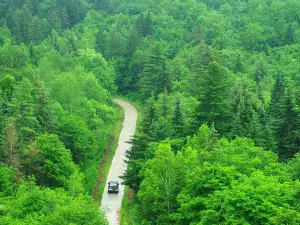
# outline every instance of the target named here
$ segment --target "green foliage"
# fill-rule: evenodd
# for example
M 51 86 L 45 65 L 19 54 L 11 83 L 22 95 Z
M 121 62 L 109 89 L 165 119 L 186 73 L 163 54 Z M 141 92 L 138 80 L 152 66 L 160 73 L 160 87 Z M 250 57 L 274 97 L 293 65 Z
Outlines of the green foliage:
M 76 172 L 77 168 L 72 161 L 71 155 L 69 150 L 65 149 L 63 144 L 56 135 L 44 134 L 39 136 L 38 136 L 36 140 L 35 145 L 39 153 L 39 159 L 36 160 L 40 163 L 41 170 L 40 174 L 36 174 L 38 183 L 44 185 L 49 186 L 60 187 L 66 185 L 68 180 L 69 180 L 71 175 Z
M 0 185 L 0 198 L 4 196 L 8 196 L 12 194 L 13 189 L 13 185 L 14 171 L 10 169 L 1 163 L 0 166 L 0 178 L 1 176 Z M 1 215 L 1 211 L 0 209 L 0 213 Z
M 178 188 L 181 184 L 181 179 L 180 175 L 182 171 L 180 171 L 180 160 L 175 158 L 174 154 L 171 150 L 170 145 L 166 143 L 159 145 L 154 155 L 154 158 L 148 161 L 143 167 L 142 173 L 145 178 L 141 184 L 140 189 L 138 196 L 142 206 L 143 220 L 147 221 L 151 221 L 151 218 L 155 217 L 157 222 L 162 224 L 168 222 L 168 215 L 173 211 L 176 204 L 176 199 L 175 197 L 178 192 Z
M 225 132 L 228 128 L 230 114 L 229 113 L 229 101 L 228 103 L 229 87 L 230 77 L 227 70 L 223 68 L 216 62 L 213 62 L 208 65 L 208 73 L 204 74 L 202 86 L 206 88 L 202 91 L 200 99 L 202 103 L 200 106 L 200 121 L 207 122 L 211 124 L 214 123 L 220 132 Z
M 146 98 L 150 97 L 152 93 L 156 96 L 159 94 L 164 92 L 164 90 L 170 90 L 171 87 L 169 75 L 166 70 L 166 66 L 164 60 L 164 58 L 161 45 L 158 43 L 153 43 L 153 46 L 148 54 L 145 59 L 145 62 L 142 73 L 139 75 L 141 76 L 140 81 L 140 88 L 142 95 Z
M 0 220 L 1 224 L 88 224 L 108 224 L 105 219 L 103 213 L 99 213 L 98 207 L 92 201 L 90 197 L 84 195 L 74 196 L 68 195 L 68 193 L 62 189 L 52 190 L 48 188 L 43 188 L 36 186 L 32 180 L 27 181 L 21 181 L 15 195 L 9 199 L 3 199 L 2 203 L 5 207 L 4 215 L 1 216 Z
M 36 97 L 34 92 L 34 88 L 32 83 L 26 78 L 19 82 L 14 91 L 10 107 L 9 108 L 10 113 L 15 120 L 16 128 L 19 132 L 20 140 L 22 147 L 34 139 L 37 135 L 40 129 L 40 126 L 37 119 L 35 115 L 36 107 L 35 101 Z
M 230 142 L 225 139 L 216 138 L 214 127 L 210 128 L 206 125 L 202 125 L 197 135 L 188 141 L 187 145 L 175 155 L 167 143 L 161 143 L 158 147 L 153 158 L 147 161 L 142 167 L 140 174 L 144 177 L 137 195 L 142 212 L 143 224 L 153 224 L 157 223 L 166 224 L 217 224 L 221 223 L 268 224 L 280 224 L 280 220 L 285 224 L 298 224 L 299 214 L 297 210 L 299 203 L 298 197 L 299 193 L 297 175 L 294 171 L 298 164 L 298 156 L 287 165 L 278 163 L 276 154 L 254 146 L 253 142 L 245 138 L 238 138 Z M 284 213 L 294 216 L 289 218 Z
M 60 190 L 38 189 L 54 195 L 71 195 L 75 203 L 70 207 L 64 206 L 48 216 L 49 209 L 44 210 L 45 218 L 38 213 L 11 214 L 11 204 L 18 204 L 15 196 L 8 197 L 5 204 L 0 204 L 0 213 L 5 224 L 26 224 L 87 223 L 85 215 L 97 215 L 80 206 L 84 186 L 90 190 L 93 182 L 92 176 L 108 142 L 116 116 L 111 98 L 115 93 L 134 95 L 143 103 L 142 116 L 131 150 L 127 152 L 128 170 L 124 176 L 126 184 L 137 192 L 131 211 L 139 224 L 299 224 L 298 178 L 300 136 L 299 121 L 300 51 L 299 0 L 242 1 L 224 0 L 149 1 L 143 0 L 72 0 L 68 1 L 2 0 L 0 6 L 0 150 L 1 169 L 0 190 L 2 195 L 13 195 L 15 190 L 8 188 L 14 176 L 9 170 L 16 171 L 16 180 L 25 175 L 35 175 L 38 183 L 53 187 L 63 187 L 68 194 Z M 166 189 L 166 180 L 173 184 Z

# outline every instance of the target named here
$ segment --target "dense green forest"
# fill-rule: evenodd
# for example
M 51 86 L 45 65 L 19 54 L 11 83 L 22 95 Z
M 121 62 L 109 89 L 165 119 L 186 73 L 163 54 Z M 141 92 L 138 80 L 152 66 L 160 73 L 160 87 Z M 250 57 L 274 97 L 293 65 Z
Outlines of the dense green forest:
M 54 1 L 28 0 L 0 0 L 0 87 L 1 91 L 0 100 L 0 138 L 0 224 L 107 224 L 106 220 L 90 196 L 96 182 L 98 170 L 97 166 L 109 141 L 116 118 L 116 113 L 111 96 L 116 92 L 114 66 L 93 48 L 93 41 L 98 30 L 90 26 L 86 14 L 93 6 L 90 2 L 78 0 Z
M 74 0 L 0 0 L 0 144 L 0 224 L 106 224 L 105 219 L 89 197 L 97 175 L 97 163 L 102 157 L 116 119 L 116 111 L 111 98 L 117 93 L 141 103 L 142 107 L 136 136 L 132 140 L 132 149 L 128 154 L 128 170 L 124 176 L 125 184 L 135 193 L 131 202 L 125 209 L 123 224 L 282 224 L 295 225 L 300 223 L 300 6 L 300 0 Z

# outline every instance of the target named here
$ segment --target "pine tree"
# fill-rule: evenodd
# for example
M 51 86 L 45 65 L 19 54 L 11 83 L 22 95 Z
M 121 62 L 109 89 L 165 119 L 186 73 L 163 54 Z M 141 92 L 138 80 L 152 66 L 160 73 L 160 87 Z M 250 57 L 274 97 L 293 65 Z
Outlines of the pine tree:
M 61 26 L 63 30 L 70 28 L 70 24 L 66 8 L 64 6 L 59 12 L 60 22 L 61 20 Z
M 290 90 L 286 95 L 284 100 L 284 104 L 283 119 L 277 132 L 278 138 L 278 152 L 281 159 L 282 160 L 287 160 L 294 156 L 297 152 L 300 152 L 300 144 L 299 129 L 299 125 L 298 121 L 299 117 L 292 100 L 292 96 Z
M 109 0 L 95 0 L 95 8 L 98 10 L 108 10 L 109 6 Z
M 234 70 L 236 73 L 241 72 L 243 72 L 244 68 L 242 67 L 244 67 L 240 53 L 237 57 Z
M 150 12 L 148 12 L 147 17 L 145 19 L 144 23 L 144 27 L 143 36 L 151 35 L 153 34 L 152 21 L 151 15 Z
M 99 30 L 96 36 L 96 46 L 95 46 L 97 51 L 98 51 L 99 53 L 100 51 L 103 56 L 107 57 L 107 50 L 108 38 L 108 34 L 107 36 L 105 32 L 104 32 L 102 28 L 99 28 Z
M 214 123 L 217 129 L 221 134 L 228 131 L 228 127 L 231 121 L 231 117 L 229 101 L 229 78 L 227 70 L 221 66 L 217 62 L 213 62 L 208 65 L 208 73 L 204 74 L 201 84 L 203 88 L 201 91 L 200 99 L 202 103 L 200 107 L 199 123 L 204 123 L 206 122 L 210 124 Z
M 51 9 L 48 14 L 47 21 L 49 22 L 50 28 L 51 30 L 55 30 L 57 32 L 61 32 L 62 28 L 62 25 L 60 17 L 58 15 L 57 11 L 55 9 Z
M 128 166 L 126 172 L 122 177 L 124 180 L 124 184 L 127 185 L 134 190 L 138 192 L 142 179 L 143 178 L 139 176 L 142 166 L 148 159 L 152 158 L 151 153 L 147 152 L 148 144 L 152 139 L 150 136 L 150 128 L 152 125 L 154 117 L 154 97 L 152 96 L 148 101 L 147 107 L 144 110 L 142 114 L 143 115 L 142 120 L 140 125 L 137 129 L 137 133 L 131 141 L 132 147 L 126 153 L 127 158 L 126 162 Z
M 169 114 L 168 99 L 168 94 L 167 89 L 165 89 L 163 94 L 161 96 L 161 103 L 160 107 L 161 115 L 163 118 L 167 118 L 167 117 Z
M 295 30 L 292 25 L 293 24 L 289 23 L 288 28 L 286 34 L 285 40 L 286 44 L 291 44 L 295 43 Z
M 32 19 L 32 15 L 26 5 L 25 4 L 21 10 L 17 10 L 14 15 L 15 25 L 15 35 L 17 42 L 23 42 L 27 44 L 30 43 L 30 26 Z
M 109 58 L 115 58 L 115 57 L 124 55 L 125 50 L 124 46 L 125 47 L 123 38 L 120 33 L 118 29 L 117 30 L 116 28 L 111 31 L 110 38 L 108 45 L 108 54 Z
M 190 77 L 189 84 L 190 84 L 189 91 L 191 94 L 193 96 L 199 100 L 200 100 L 200 96 L 203 89 L 204 88 L 201 83 L 202 81 L 203 76 L 207 73 L 207 69 L 210 62 L 212 62 L 213 58 L 212 53 L 209 47 L 203 42 L 202 42 L 196 47 L 196 51 L 191 60 L 190 64 L 190 68 L 192 72 L 192 76 Z
M 215 127 L 213 122 L 210 128 L 210 133 L 208 139 L 207 148 L 208 152 L 209 152 L 213 151 L 216 146 L 218 141 L 218 137 L 219 135 L 216 129 L 215 128 Z
M 37 103 L 36 112 L 36 116 L 40 126 L 43 133 L 54 133 L 55 129 L 53 111 L 51 103 L 49 97 L 49 95 L 46 90 L 43 83 L 40 82 L 42 81 L 38 81 L 38 89 L 37 100 L 36 105 Z
M 34 44 L 39 44 L 44 38 L 44 28 L 41 20 L 36 16 L 35 16 L 31 22 L 30 27 L 30 41 Z
M 149 54 L 146 56 L 145 63 L 142 73 L 139 75 L 141 76 L 139 84 L 140 90 L 145 98 L 146 98 L 150 97 L 151 93 L 153 93 L 155 97 L 159 95 L 157 94 L 163 93 L 166 88 L 168 92 L 171 88 L 171 83 L 169 74 L 166 70 L 165 59 L 164 55 L 163 55 L 161 47 L 159 43 L 155 43 L 152 48 Z
M 141 37 L 145 37 L 149 35 L 152 35 L 153 33 L 152 20 L 150 12 L 148 12 L 146 18 L 145 15 L 142 13 L 137 17 L 135 27 Z
M 278 73 L 276 79 L 272 92 L 271 97 L 271 101 L 269 109 L 269 112 L 271 119 L 272 126 L 274 130 L 277 130 L 282 122 L 283 116 L 283 107 L 284 103 L 285 89 L 284 78 L 282 73 Z
M 259 114 L 255 109 L 252 97 L 251 98 L 251 93 L 248 91 L 246 86 L 240 88 L 237 99 L 236 98 L 237 103 L 236 110 L 235 118 L 233 124 L 231 133 L 232 137 L 244 137 L 251 138 L 255 143 L 256 144 L 263 147 L 264 143 L 263 138 L 264 134 L 263 129 L 259 116 Z
M 74 39 L 72 35 L 69 35 L 68 38 L 68 40 L 70 52 L 72 55 L 77 55 L 77 49 Z
M 126 46 L 127 52 L 126 56 L 130 58 L 131 57 L 132 57 L 137 48 L 139 43 L 140 37 L 137 30 L 135 26 L 133 26 L 130 31 L 127 42 L 127 48 Z
M 15 23 L 14 10 L 10 7 L 7 12 L 6 15 L 6 23 L 8 27 L 12 33 L 13 34 L 15 35 L 15 30 L 16 28 Z
M 15 88 L 11 104 L 8 110 L 14 119 L 16 128 L 17 128 L 19 134 L 18 134 L 22 147 L 23 147 L 29 142 L 33 140 L 38 132 L 40 131 L 40 127 L 35 115 L 36 109 L 34 90 L 32 83 L 28 79 L 24 78 Z
M 258 96 L 260 100 L 264 103 L 264 100 L 262 86 L 263 81 L 267 74 L 267 67 L 265 63 L 261 58 L 258 64 L 257 63 L 256 70 L 254 76 L 257 86 L 258 92 Z
M 15 87 L 16 82 L 15 78 L 11 75 L 7 74 L 8 75 L 4 75 L 0 80 L 0 88 L 2 92 L 2 95 L 6 101 L 11 101 L 12 95 L 13 95 L 13 91 Z
M 176 102 L 176 103 L 172 118 L 172 127 L 174 131 L 174 136 L 177 137 L 183 137 L 185 133 L 184 130 L 184 122 L 183 115 L 181 107 L 181 103 L 179 97 L 177 97 Z
M 137 17 L 136 21 L 135 26 L 140 36 L 143 37 L 143 28 L 144 18 L 144 14 L 142 13 Z

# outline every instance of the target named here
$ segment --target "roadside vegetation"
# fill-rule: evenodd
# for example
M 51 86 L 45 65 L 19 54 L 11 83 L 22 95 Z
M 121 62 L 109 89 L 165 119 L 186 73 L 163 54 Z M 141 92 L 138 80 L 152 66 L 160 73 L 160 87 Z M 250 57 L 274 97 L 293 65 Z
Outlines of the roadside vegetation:
M 99 163 L 104 157 L 112 136 L 116 135 L 115 125 L 120 115 L 112 100 L 113 96 L 120 95 L 133 100 L 139 107 L 139 120 L 131 151 L 127 151 L 128 169 L 124 177 L 127 190 L 121 213 L 128 224 L 250 224 L 295 225 L 300 223 L 299 170 L 300 164 L 300 2 L 295 0 L 73 0 L 2 0 L 0 4 L 0 224 L 81 224 L 106 224 L 105 219 L 94 203 L 91 196 L 97 182 Z M 99 182 L 97 198 L 99 199 L 103 189 Z M 105 164 L 102 173 L 107 174 L 109 163 Z M 113 157 L 110 151 L 107 162 Z
M 110 169 L 115 152 L 118 146 L 118 142 L 119 138 L 122 128 L 124 117 L 124 110 L 118 105 L 116 105 L 116 111 L 117 115 L 116 118 L 117 118 L 109 143 L 99 164 L 98 169 L 98 176 L 96 185 L 93 192 L 93 197 L 100 206 L 101 202 L 101 201 L 105 186 L 107 181 L 107 177 Z

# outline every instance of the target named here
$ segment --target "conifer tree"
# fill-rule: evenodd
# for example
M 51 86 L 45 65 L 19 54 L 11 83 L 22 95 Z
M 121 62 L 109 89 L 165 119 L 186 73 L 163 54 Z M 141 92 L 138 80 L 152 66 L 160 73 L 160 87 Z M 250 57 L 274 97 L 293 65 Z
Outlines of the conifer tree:
M 271 119 L 272 126 L 275 134 L 276 134 L 276 131 L 279 127 L 282 122 L 283 116 L 283 107 L 284 103 L 285 89 L 284 78 L 282 73 L 278 73 L 276 79 L 272 92 L 271 97 L 271 104 L 270 102 L 269 112 Z
M 30 29 L 30 41 L 34 44 L 38 44 L 44 39 L 44 35 L 45 33 L 43 25 L 41 20 L 36 16 L 35 15 L 32 21 L 31 20 Z
M 228 86 L 229 78 L 228 71 L 216 62 L 213 62 L 208 65 L 208 72 L 203 76 L 203 80 L 201 82 L 201 86 L 204 88 L 201 92 L 201 97 L 200 99 L 202 103 L 200 106 L 199 122 L 202 123 L 208 122 L 210 124 L 214 123 L 217 130 L 221 133 L 228 131 L 228 127 L 230 123 L 231 117 L 229 101 L 229 84 Z
M 98 10 L 107 10 L 109 7 L 109 0 L 95 0 L 95 8 Z
M 289 91 L 286 95 L 284 101 L 284 108 L 282 122 L 279 127 L 277 131 L 278 139 L 278 152 L 281 159 L 282 160 L 287 160 L 294 156 L 297 152 L 300 152 L 300 144 L 298 116 L 292 98 L 291 92 Z
M 181 107 L 181 103 L 179 97 L 177 97 L 176 102 L 175 108 L 173 112 L 172 121 L 172 127 L 174 131 L 174 136 L 177 137 L 183 137 L 184 135 L 184 123 L 182 111 Z
M 15 35 L 18 42 L 30 43 L 30 26 L 32 19 L 32 14 L 30 10 L 28 8 L 26 4 L 24 4 L 23 8 L 20 10 L 16 11 L 15 16 L 15 24 L 16 26 Z
M 12 97 L 14 88 L 15 88 L 16 81 L 14 77 L 12 75 L 8 74 L 6 75 L 4 75 L 0 80 L 0 88 L 2 92 L 2 95 L 6 101 L 10 101 Z
M 50 27 L 50 29 L 57 31 L 55 32 L 61 32 L 62 28 L 61 20 L 56 10 L 57 9 L 51 9 L 48 14 L 47 22 L 48 20 Z
M 127 47 L 126 45 L 127 52 L 126 56 L 130 58 L 131 57 L 132 57 L 138 46 L 140 37 L 137 30 L 136 26 L 133 26 L 130 31 L 127 42 Z
M 262 86 L 263 81 L 267 74 L 267 67 L 265 63 L 261 58 L 260 60 L 256 67 L 255 76 L 254 76 L 257 86 L 258 92 L 258 96 L 260 100 L 264 103 L 264 100 Z
M 195 53 L 192 57 L 191 59 L 190 66 L 192 72 L 192 76 L 190 77 L 189 84 L 190 84 L 189 88 L 190 92 L 195 98 L 200 99 L 201 97 L 200 95 L 204 88 L 201 83 L 202 81 L 203 75 L 204 77 L 206 72 L 207 74 L 207 69 L 210 62 L 212 62 L 213 58 L 211 50 L 208 45 L 207 45 L 203 42 L 202 42 L 196 47 L 196 51 Z
M 150 12 L 148 12 L 146 18 L 145 16 L 142 12 L 137 18 L 136 21 L 136 28 L 141 37 L 146 37 L 148 35 L 152 35 L 153 33 L 152 20 Z
M 244 68 L 244 67 L 240 53 L 237 57 L 234 70 L 236 72 L 243 72 Z
M 155 43 L 152 48 L 149 54 L 146 56 L 145 63 L 142 73 L 140 75 L 141 77 L 139 85 L 140 86 L 140 90 L 145 98 L 149 98 L 151 94 L 152 93 L 153 93 L 155 97 L 159 95 L 157 94 L 163 93 L 166 88 L 168 92 L 169 91 L 171 87 L 171 83 L 169 74 L 166 70 L 166 66 L 164 62 L 165 58 L 162 52 L 162 48 L 159 43 Z
M 286 34 L 285 41 L 287 44 L 291 44 L 295 43 L 295 30 L 292 25 L 293 24 L 289 23 L 288 28 Z
M 68 16 L 67 11 L 65 7 L 64 6 L 61 10 L 60 8 L 59 14 L 61 22 L 61 26 L 63 30 L 70 28 L 70 22 Z
M 218 141 L 218 137 L 219 135 L 216 129 L 215 128 L 214 124 L 213 122 L 210 128 L 210 132 L 208 138 L 207 148 L 208 152 L 209 152 L 213 151 L 216 146 Z
M 167 117 L 169 114 L 168 98 L 168 96 L 167 89 L 165 89 L 163 94 L 159 97 L 162 97 L 159 99 L 161 103 L 160 105 L 160 109 L 161 115 L 163 118 L 167 118 Z
M 28 142 L 33 140 L 39 131 L 40 127 L 35 115 L 36 109 L 34 90 L 32 83 L 28 79 L 24 78 L 16 87 L 13 95 L 12 102 L 9 108 L 9 111 L 12 117 L 14 118 L 16 127 L 18 131 L 20 140 L 22 147 Z
M 148 11 L 146 19 L 145 17 L 144 25 L 144 29 L 143 36 L 151 35 L 153 34 L 152 21 L 151 15 L 149 11 Z
M 151 153 L 147 152 L 148 145 L 151 140 L 150 133 L 150 128 L 153 122 L 154 116 L 154 97 L 153 95 L 148 101 L 147 107 L 145 109 L 142 114 L 143 116 L 140 126 L 137 129 L 137 133 L 131 141 L 132 146 L 130 150 L 126 151 L 126 155 L 127 159 L 126 162 L 128 166 L 126 172 L 122 178 L 124 179 L 124 183 L 134 190 L 138 192 L 142 178 L 139 174 L 143 164 L 152 157 Z
M 38 85 L 37 89 L 38 89 L 37 97 L 36 116 L 40 126 L 43 133 L 54 133 L 55 129 L 54 119 L 52 106 L 49 97 L 49 95 L 43 83 L 39 81 L 38 80 Z

